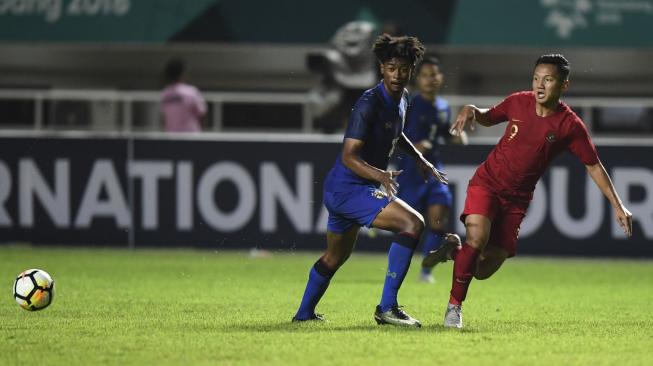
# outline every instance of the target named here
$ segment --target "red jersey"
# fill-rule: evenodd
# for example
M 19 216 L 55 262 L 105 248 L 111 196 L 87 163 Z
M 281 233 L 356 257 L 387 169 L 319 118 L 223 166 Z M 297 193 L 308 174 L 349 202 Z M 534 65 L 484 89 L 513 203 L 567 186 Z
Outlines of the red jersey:
M 564 150 L 570 150 L 584 165 L 593 165 L 600 161 L 585 125 L 569 106 L 562 102 L 557 111 L 546 117 L 541 117 L 536 114 L 535 97 L 532 91 L 513 93 L 499 104 L 491 108 L 488 113 L 493 125 L 508 120 L 505 133 L 482 165 L 480 165 L 469 184 L 483 186 L 496 193 L 531 200 L 537 182 L 553 159 Z

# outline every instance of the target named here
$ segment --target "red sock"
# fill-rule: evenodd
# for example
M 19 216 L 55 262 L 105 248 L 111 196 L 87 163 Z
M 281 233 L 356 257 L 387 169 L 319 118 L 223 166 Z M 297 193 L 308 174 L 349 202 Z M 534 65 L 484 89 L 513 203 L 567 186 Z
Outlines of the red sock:
M 455 255 L 455 260 L 454 264 L 452 286 L 450 300 L 451 304 L 459 305 L 464 301 L 471 281 L 475 272 L 477 263 L 476 262 L 480 253 L 481 252 L 466 243 L 462 245 L 462 247 Z

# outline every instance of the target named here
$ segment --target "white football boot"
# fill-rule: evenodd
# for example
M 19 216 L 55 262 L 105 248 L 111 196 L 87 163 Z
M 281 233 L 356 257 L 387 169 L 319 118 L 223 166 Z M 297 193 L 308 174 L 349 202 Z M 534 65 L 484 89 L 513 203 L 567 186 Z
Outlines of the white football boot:
M 455 305 L 448 303 L 446 311 L 444 318 L 444 328 L 456 328 L 460 329 L 463 328 L 462 313 L 462 309 L 461 305 Z

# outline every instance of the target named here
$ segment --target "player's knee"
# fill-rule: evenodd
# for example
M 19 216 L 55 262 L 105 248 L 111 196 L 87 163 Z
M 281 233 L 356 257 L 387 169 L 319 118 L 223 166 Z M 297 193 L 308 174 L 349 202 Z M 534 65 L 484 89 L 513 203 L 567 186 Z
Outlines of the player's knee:
M 328 253 L 323 256 L 322 261 L 326 267 L 330 270 L 334 272 L 336 271 L 346 262 L 350 255 L 349 254 L 345 255 L 331 254 Z
M 467 244 L 477 249 L 477 250 L 481 250 L 485 248 L 488 239 L 486 237 L 482 236 L 476 236 L 470 235 L 468 234 L 465 241 Z
M 434 216 L 429 215 L 428 226 L 429 224 L 429 229 L 438 232 L 445 232 L 448 227 L 449 221 L 448 217 L 444 216 L 444 217 L 439 216 L 441 215 L 432 215 Z
M 436 232 L 445 232 L 448 225 L 448 224 L 447 220 L 431 220 L 429 223 L 429 229 Z
M 424 220 L 422 216 L 418 214 L 419 215 L 411 215 L 410 219 L 407 221 L 405 230 L 404 231 L 409 233 L 415 236 L 416 237 L 420 237 L 425 227 L 425 225 Z
M 479 250 L 483 250 L 486 246 L 490 236 L 486 234 L 484 230 L 480 230 L 479 226 L 472 224 L 466 224 L 466 243 L 475 248 Z

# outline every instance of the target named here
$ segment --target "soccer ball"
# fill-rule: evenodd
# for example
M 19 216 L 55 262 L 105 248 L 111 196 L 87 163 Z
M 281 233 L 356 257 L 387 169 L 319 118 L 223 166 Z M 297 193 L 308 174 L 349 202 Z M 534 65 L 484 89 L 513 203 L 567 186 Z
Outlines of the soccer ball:
M 51 304 L 54 296 L 54 282 L 48 273 L 39 269 L 29 269 L 19 274 L 14 282 L 13 291 L 14 297 L 17 303 L 24 309 L 31 311 L 40 310 L 45 308 Z

